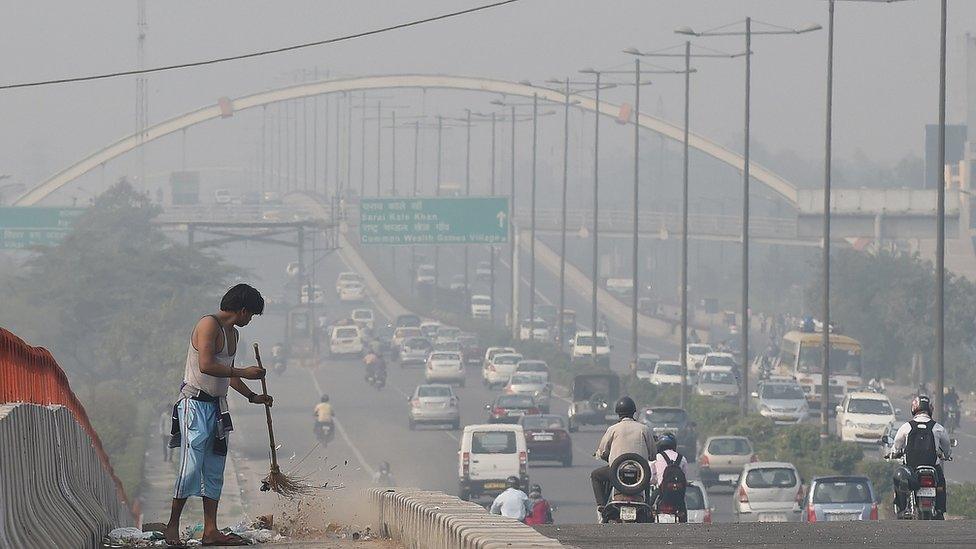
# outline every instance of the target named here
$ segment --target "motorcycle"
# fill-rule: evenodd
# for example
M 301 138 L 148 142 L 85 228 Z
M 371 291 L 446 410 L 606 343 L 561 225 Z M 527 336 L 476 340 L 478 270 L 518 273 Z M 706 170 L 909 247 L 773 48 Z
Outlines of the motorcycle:
M 654 521 L 653 512 L 649 504 L 650 500 L 651 469 L 648 461 L 638 454 L 628 453 L 617 457 L 610 466 L 610 476 L 612 487 L 610 499 L 603 509 L 599 519 L 599 523 L 649 523 Z
M 957 405 L 946 405 L 946 427 L 949 433 L 953 433 L 961 426 L 961 418 L 960 407 Z
M 938 472 L 935 467 L 927 465 L 917 465 L 913 471 L 905 464 L 904 452 L 894 454 L 890 453 L 891 438 L 883 437 L 879 443 L 889 449 L 882 455 L 886 461 L 900 463 L 895 472 L 896 481 L 894 488 L 905 497 L 906 505 L 904 512 L 897 518 L 915 520 L 936 520 L 939 514 L 936 509 L 936 496 L 938 484 Z M 939 456 L 944 462 L 952 461 L 952 457 L 946 457 L 940 451 Z M 957 443 L 956 439 L 951 439 L 951 446 L 955 447 Z
M 275 344 L 272 348 L 271 352 L 272 358 L 272 370 L 279 376 L 284 373 L 287 367 L 287 363 L 283 346 L 280 344 Z
M 316 422 L 314 426 L 314 430 L 316 438 L 323 448 L 334 438 L 334 426 L 332 422 L 322 423 Z
M 376 369 L 378 370 L 366 372 L 365 381 L 378 390 L 385 388 L 387 374 L 385 369 Z

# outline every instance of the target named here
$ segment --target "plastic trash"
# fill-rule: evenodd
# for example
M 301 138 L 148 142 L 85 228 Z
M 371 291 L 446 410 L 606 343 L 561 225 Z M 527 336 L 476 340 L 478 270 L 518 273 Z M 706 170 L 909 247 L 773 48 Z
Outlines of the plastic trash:
M 108 536 L 111 541 L 117 543 L 130 543 L 145 540 L 162 539 L 160 533 L 151 531 L 145 532 L 136 527 L 121 527 L 111 531 Z

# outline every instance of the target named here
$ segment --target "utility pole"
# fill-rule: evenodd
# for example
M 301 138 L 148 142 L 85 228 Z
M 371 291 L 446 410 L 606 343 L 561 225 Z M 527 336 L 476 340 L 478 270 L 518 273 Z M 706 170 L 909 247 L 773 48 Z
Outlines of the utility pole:
M 536 240 L 536 205 L 537 183 L 537 148 L 538 118 L 538 94 L 534 93 L 532 105 L 532 149 L 530 227 L 530 273 L 529 306 L 530 339 L 534 341 L 535 303 L 536 268 L 535 246 Z
M 496 114 L 492 111 L 491 116 L 490 170 L 490 195 L 495 196 L 496 191 L 495 187 L 496 171 Z M 495 320 L 495 256 L 496 250 L 494 245 L 489 245 L 490 257 L 490 319 L 493 325 Z
M 149 108 L 148 101 L 147 78 L 143 73 L 136 77 L 136 128 L 139 138 L 139 157 L 140 185 L 148 192 L 148 183 L 146 179 L 146 159 L 144 143 L 148 126 Z M 137 0 L 137 65 L 139 69 L 145 69 L 145 45 L 148 27 L 146 12 L 146 0 Z
M 565 278 L 566 244 L 567 202 L 568 180 L 568 162 L 569 128 L 570 84 L 568 76 L 565 81 L 563 156 L 562 193 L 561 202 L 560 258 L 559 293 L 558 329 L 560 353 L 565 347 L 565 324 L 564 320 L 565 302 Z

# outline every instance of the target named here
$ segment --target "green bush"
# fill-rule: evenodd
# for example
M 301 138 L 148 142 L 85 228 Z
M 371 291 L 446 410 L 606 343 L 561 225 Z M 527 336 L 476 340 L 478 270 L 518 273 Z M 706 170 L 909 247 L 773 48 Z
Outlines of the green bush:
M 863 450 L 857 443 L 849 442 L 843 442 L 835 440 L 826 440 L 821 446 L 818 455 L 819 462 L 822 466 L 831 468 L 842 474 L 848 475 L 853 473 L 858 463 L 862 461 L 864 456 Z
M 953 515 L 959 515 L 969 519 L 976 519 L 976 483 L 971 482 L 967 482 L 962 484 L 952 484 L 948 486 L 947 499 L 948 497 L 947 506 L 948 512 Z
M 879 460 L 875 461 L 862 461 L 857 468 L 858 472 L 866 476 L 870 479 L 875 491 L 877 498 L 881 501 L 885 501 L 889 499 L 893 488 L 892 482 L 892 478 L 895 465 L 884 461 Z
M 134 396 L 125 390 L 120 382 L 107 382 L 99 385 L 94 389 L 92 398 L 85 400 L 84 404 L 86 412 L 102 443 L 103 448 L 111 456 L 119 454 L 125 450 L 133 438 L 146 432 L 137 430 L 137 423 L 139 410 Z

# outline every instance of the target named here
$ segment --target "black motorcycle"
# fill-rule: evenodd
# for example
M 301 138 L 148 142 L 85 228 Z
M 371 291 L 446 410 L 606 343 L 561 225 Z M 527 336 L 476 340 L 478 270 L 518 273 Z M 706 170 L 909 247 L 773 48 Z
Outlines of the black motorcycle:
M 335 430 L 333 422 L 320 423 L 322 422 L 315 422 L 314 429 L 315 435 L 318 441 L 323 448 L 333 439 Z
M 386 382 L 387 374 L 385 369 L 379 369 L 367 372 L 364 380 L 378 390 L 384 389 Z

